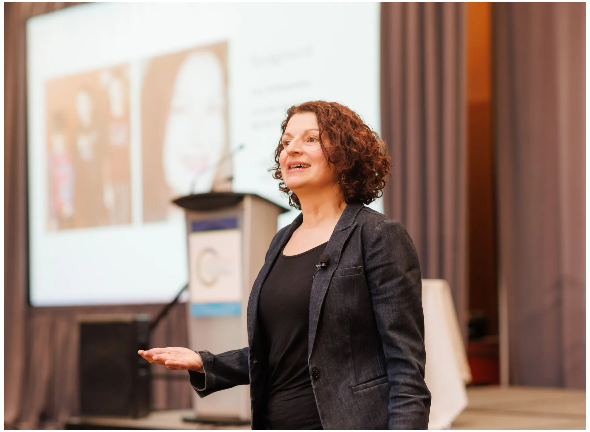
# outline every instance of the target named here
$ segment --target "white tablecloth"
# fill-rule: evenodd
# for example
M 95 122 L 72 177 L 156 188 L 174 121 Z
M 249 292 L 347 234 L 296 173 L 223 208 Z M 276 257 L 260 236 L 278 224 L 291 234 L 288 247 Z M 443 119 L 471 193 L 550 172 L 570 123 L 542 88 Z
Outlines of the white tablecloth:
M 465 349 L 453 303 L 449 285 L 445 280 L 435 279 L 423 279 L 423 305 L 425 326 L 426 365 L 425 376 L 426 383 L 432 395 L 429 425 L 429 429 L 441 429 L 448 428 L 453 420 L 466 408 L 468 403 L 465 384 L 472 380 Z

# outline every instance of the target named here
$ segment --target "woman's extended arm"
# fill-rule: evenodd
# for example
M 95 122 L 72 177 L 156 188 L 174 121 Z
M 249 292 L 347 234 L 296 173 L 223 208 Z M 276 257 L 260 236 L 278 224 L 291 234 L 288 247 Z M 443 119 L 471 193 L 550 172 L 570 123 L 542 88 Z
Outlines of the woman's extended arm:
M 139 351 L 138 353 L 149 362 L 164 365 L 169 369 L 176 370 L 188 370 L 191 384 L 200 397 L 204 397 L 214 392 L 230 388 L 239 385 L 249 384 L 249 376 L 248 359 L 249 351 L 248 347 L 223 353 L 215 356 L 207 351 L 196 352 L 187 348 L 173 347 L 166 348 L 154 348 L 147 351 Z
M 382 220 L 371 234 L 365 257 L 365 272 L 378 330 L 382 340 L 390 386 L 388 408 L 390 429 L 427 429 L 430 409 L 431 396 L 424 379 L 426 355 L 424 341 L 424 321 L 422 305 L 421 276 L 418 258 L 415 248 L 405 228 L 400 222 L 392 220 Z

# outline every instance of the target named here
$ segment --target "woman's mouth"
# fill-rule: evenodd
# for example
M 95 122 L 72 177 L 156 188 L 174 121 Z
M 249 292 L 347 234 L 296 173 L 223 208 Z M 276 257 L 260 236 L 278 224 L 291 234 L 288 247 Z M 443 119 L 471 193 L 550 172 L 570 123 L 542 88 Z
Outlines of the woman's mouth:
M 287 173 L 302 171 L 310 167 L 310 164 L 298 163 L 296 164 L 289 164 L 287 168 Z

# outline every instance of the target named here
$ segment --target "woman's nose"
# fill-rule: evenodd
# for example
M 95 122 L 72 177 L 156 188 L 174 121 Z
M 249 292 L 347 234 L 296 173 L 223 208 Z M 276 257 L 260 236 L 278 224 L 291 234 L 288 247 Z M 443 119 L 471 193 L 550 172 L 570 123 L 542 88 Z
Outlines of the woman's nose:
M 287 150 L 287 154 L 289 155 L 296 154 L 300 154 L 301 152 L 301 144 L 299 140 L 292 140 L 289 144 Z

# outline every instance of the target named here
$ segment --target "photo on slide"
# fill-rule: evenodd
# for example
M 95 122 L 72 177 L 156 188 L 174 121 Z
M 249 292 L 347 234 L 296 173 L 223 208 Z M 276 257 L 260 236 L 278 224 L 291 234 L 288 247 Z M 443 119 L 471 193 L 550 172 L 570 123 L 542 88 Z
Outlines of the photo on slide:
M 227 42 L 223 42 L 149 59 L 144 66 L 144 74 L 141 92 L 141 114 L 143 222 L 151 222 L 168 220 L 182 213 L 170 202 L 175 198 L 192 193 L 203 193 L 213 191 L 232 191 L 232 166 L 229 143 Z
M 117 66 L 46 81 L 46 126 L 47 176 L 47 230 L 51 231 L 102 226 L 131 224 L 130 126 L 129 115 L 129 79 L 128 66 Z

